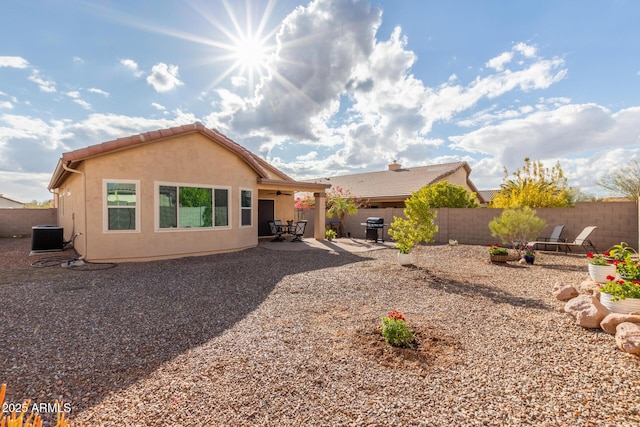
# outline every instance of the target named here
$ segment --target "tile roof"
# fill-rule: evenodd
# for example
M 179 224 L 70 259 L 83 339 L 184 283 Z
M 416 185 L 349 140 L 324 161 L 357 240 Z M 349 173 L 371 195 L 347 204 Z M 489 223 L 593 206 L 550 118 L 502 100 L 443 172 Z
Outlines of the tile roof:
M 69 167 L 91 158 L 175 137 L 197 132 L 202 134 L 239 156 L 256 172 L 259 182 L 271 183 L 276 182 L 294 185 L 299 183 L 248 150 L 216 130 L 206 128 L 202 123 L 196 123 L 157 130 L 125 137 L 93 145 L 69 152 L 63 153 L 54 172 L 49 185 L 49 189 L 57 188 L 69 172 L 64 169 L 63 165 Z M 326 188 L 321 186 L 315 186 L 319 189 Z
M 412 191 L 416 191 L 425 185 L 432 184 L 452 174 L 461 168 L 465 168 L 468 174 L 472 171 L 466 162 L 449 163 L 409 168 L 399 168 L 395 170 L 389 170 L 374 172 L 321 178 L 309 180 L 311 182 L 330 184 L 334 187 L 341 187 L 348 190 L 357 197 L 370 199 L 383 197 L 388 198 L 395 197 L 400 198 L 409 197 Z M 467 183 L 474 192 L 478 192 L 473 183 L 467 177 Z

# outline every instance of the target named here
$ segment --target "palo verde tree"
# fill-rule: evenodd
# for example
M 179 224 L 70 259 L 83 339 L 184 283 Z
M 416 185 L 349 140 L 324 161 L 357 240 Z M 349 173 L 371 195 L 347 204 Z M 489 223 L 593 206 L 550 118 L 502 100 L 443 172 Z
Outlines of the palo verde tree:
M 540 161 L 532 161 L 525 157 L 523 168 L 516 171 L 511 180 L 506 168 L 504 169 L 505 175 L 500 191 L 491 202 L 491 207 L 497 208 L 542 207 L 567 207 L 571 205 L 571 200 L 573 195 L 572 188 L 567 186 L 567 180 L 558 162 L 552 169 L 545 168 Z
M 512 209 L 505 209 L 500 216 L 493 219 L 488 225 L 491 231 L 492 236 L 499 238 L 503 244 L 511 245 L 519 252 L 529 241 L 534 241 L 547 224 L 543 219 L 539 218 L 534 210 L 528 207 Z
M 341 187 L 337 187 L 336 189 L 328 193 L 327 202 L 327 215 L 330 219 L 335 215 L 339 218 L 341 225 L 341 229 L 343 233 L 346 233 L 346 226 L 345 219 L 346 215 L 352 215 L 357 213 L 360 201 L 347 190 L 345 190 Z
M 615 171 L 604 176 L 597 182 L 598 185 L 613 192 L 613 193 L 631 200 L 640 200 L 640 162 L 633 160 L 624 166 L 617 167 Z
M 478 207 L 475 194 L 468 191 L 462 186 L 451 184 L 445 181 L 441 181 L 433 184 L 427 185 L 418 190 L 419 197 L 423 198 L 428 201 L 429 205 L 433 208 L 473 208 Z

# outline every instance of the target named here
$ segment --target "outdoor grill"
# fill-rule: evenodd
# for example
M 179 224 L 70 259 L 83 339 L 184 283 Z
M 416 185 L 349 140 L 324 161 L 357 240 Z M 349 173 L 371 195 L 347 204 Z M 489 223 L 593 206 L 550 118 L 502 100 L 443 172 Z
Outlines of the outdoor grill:
M 365 223 L 361 223 L 365 226 L 366 231 L 366 235 L 365 240 L 374 240 L 377 244 L 378 238 L 384 243 L 384 227 L 388 224 L 385 224 L 383 218 L 375 217 L 368 217 Z

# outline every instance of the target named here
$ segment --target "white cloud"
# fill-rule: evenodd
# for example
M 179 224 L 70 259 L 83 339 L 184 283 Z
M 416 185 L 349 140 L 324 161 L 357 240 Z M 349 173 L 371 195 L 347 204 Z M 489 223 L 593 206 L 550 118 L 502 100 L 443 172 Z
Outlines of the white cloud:
M 162 105 L 154 102 L 150 104 L 158 110 L 163 111 L 167 109 Z
M 175 87 L 183 85 L 183 82 L 178 79 L 178 66 L 174 65 L 168 65 L 164 63 L 158 63 L 152 67 L 152 72 L 146 79 L 149 84 L 158 92 L 165 92 L 174 89 Z
M 47 80 L 41 78 L 38 70 L 34 69 L 28 79 L 35 83 L 39 86 L 40 91 L 50 93 L 56 92 L 55 82 Z
M 13 105 L 11 102 L 7 101 L 0 101 L 0 109 L 13 109 Z
M 487 67 L 495 69 L 497 71 L 504 71 L 504 65 L 510 62 L 513 58 L 513 52 L 505 52 L 489 60 L 486 64 Z
M 74 102 L 79 105 L 84 109 L 87 110 L 91 110 L 92 108 L 91 104 L 81 99 L 74 99 L 73 103 Z
M 136 77 L 141 77 L 144 73 L 143 71 L 139 70 L 138 65 L 134 60 L 130 59 L 123 59 L 119 62 L 128 69 L 134 73 L 132 74 Z
M 248 81 L 246 77 L 242 76 L 233 76 L 231 79 L 232 86 L 237 87 L 244 87 L 247 85 Z
M 106 97 L 108 97 L 110 96 L 109 92 L 96 88 L 90 88 L 89 87 L 88 92 L 97 94 L 102 95 Z
M 15 56 L 0 56 L 0 67 L 20 68 L 21 69 L 28 68 L 29 64 L 27 60 L 21 57 Z
M 520 43 L 516 44 L 513 49 L 514 51 L 519 53 L 528 58 L 530 58 L 535 56 L 537 52 L 537 48 L 535 46 L 527 45 L 526 43 L 520 42 Z
M 73 62 L 80 64 L 83 64 L 84 62 L 84 61 L 81 57 L 75 56 L 72 58 Z
M 79 91 L 71 91 L 66 93 L 66 95 L 70 97 L 75 99 L 79 98 L 80 94 Z

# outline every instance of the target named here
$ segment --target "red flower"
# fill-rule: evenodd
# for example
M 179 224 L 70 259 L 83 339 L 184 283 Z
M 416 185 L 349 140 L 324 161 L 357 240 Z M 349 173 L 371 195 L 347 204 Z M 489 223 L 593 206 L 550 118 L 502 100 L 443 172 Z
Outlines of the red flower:
M 589 252 L 585 255 L 589 258 L 594 258 L 594 254 L 591 252 Z
M 398 320 L 405 320 L 405 318 L 403 314 L 394 309 L 388 316 L 388 318 Z
M 606 280 L 611 281 L 615 280 L 615 276 L 609 275 L 607 275 L 606 278 Z

